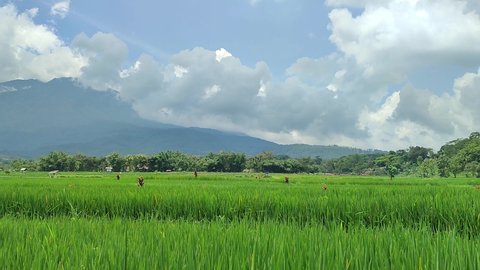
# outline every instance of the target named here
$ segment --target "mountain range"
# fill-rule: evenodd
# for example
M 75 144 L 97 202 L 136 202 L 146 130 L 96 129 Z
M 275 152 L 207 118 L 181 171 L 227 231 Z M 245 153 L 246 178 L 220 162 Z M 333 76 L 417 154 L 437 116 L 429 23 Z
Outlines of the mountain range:
M 376 150 L 363 150 L 349 147 L 308 145 L 282 145 L 241 134 L 195 127 L 183 127 L 146 120 L 138 116 L 129 103 L 120 100 L 115 91 L 97 91 L 83 87 L 70 78 L 62 78 L 43 83 L 35 80 L 18 80 L 0 83 L 0 157 L 13 157 L 36 158 L 52 151 L 62 151 L 74 154 L 79 153 L 88 155 L 103 156 L 113 152 L 124 154 L 150 154 L 171 150 L 197 155 L 202 155 L 212 152 L 227 151 L 242 152 L 248 155 L 254 155 L 264 151 L 270 151 L 278 155 L 287 155 L 293 157 L 316 156 L 326 159 L 355 154 L 366 154 L 380 152 Z

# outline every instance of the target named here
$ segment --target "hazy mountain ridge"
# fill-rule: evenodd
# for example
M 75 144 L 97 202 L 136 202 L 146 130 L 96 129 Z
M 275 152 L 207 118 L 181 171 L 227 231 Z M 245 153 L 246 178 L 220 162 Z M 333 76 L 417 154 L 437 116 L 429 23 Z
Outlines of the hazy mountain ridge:
M 357 148 L 332 145 L 325 146 L 319 145 L 295 144 L 289 145 L 281 145 L 277 150 L 279 154 L 287 155 L 293 157 L 306 156 L 315 157 L 319 153 L 323 154 L 318 156 L 322 157 L 338 157 L 356 154 L 371 154 L 384 153 L 384 151 L 373 149 L 369 149 L 365 150 Z
M 224 132 L 211 129 L 182 127 L 154 122 L 140 118 L 133 110 L 129 104 L 118 99 L 115 91 L 96 91 L 83 88 L 71 79 L 63 78 L 44 83 L 34 80 L 17 80 L 0 84 L 0 155 L 6 156 L 37 157 L 55 150 L 101 156 L 113 152 L 124 154 L 144 153 L 151 154 L 168 150 L 174 150 L 197 155 L 202 155 L 211 152 L 227 151 L 242 152 L 248 155 L 254 155 L 263 151 L 271 151 L 275 154 L 295 157 L 308 156 L 317 156 L 328 159 L 353 154 L 373 153 L 374 152 L 347 147 L 334 146 L 282 145 L 236 133 Z

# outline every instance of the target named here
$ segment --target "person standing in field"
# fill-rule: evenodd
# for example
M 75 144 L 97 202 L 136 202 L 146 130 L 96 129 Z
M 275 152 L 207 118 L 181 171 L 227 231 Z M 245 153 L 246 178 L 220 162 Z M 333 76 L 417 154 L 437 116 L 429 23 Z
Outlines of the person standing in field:
M 285 183 L 287 183 L 288 185 L 289 181 L 289 177 L 287 176 L 285 176 Z
M 198 174 L 196 170 L 194 172 L 194 177 L 197 178 Z
M 117 181 L 118 180 L 120 180 L 120 175 L 118 173 L 116 176 Z
M 143 176 L 140 176 L 138 179 L 138 185 L 139 187 L 143 187 L 144 185 L 144 180 Z

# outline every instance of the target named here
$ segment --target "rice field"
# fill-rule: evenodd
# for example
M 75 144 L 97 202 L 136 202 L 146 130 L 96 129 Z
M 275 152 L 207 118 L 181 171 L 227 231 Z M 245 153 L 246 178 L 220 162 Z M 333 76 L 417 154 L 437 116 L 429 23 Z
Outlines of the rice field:
M 480 269 L 480 190 L 474 187 L 480 184 L 478 179 L 432 179 L 398 178 L 391 182 L 388 178 L 372 177 L 306 175 L 289 175 L 290 184 L 283 183 L 283 175 L 273 175 L 267 178 L 253 174 L 201 174 L 195 179 L 192 174 L 170 173 L 122 174 L 120 180 L 116 180 L 116 174 L 92 173 L 62 173 L 55 178 L 49 178 L 47 173 L 8 174 L 0 176 L 0 269 Z M 136 180 L 141 174 L 145 180 L 145 187 L 137 187 Z

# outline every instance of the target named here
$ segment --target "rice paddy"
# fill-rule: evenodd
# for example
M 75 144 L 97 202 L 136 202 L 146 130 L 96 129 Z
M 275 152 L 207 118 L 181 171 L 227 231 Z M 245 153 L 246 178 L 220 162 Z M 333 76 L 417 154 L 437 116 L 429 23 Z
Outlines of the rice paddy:
M 480 184 L 480 180 L 463 178 L 453 179 L 430 179 L 398 178 L 391 182 L 388 178 L 370 177 L 308 175 L 289 175 L 290 184 L 283 183 L 284 175 L 272 175 L 267 178 L 253 174 L 201 174 L 196 178 L 191 174 L 172 173 L 122 174 L 120 180 L 116 180 L 116 174 L 92 173 L 63 173 L 52 179 L 45 173 L 10 174 L 0 176 L 0 269 L 308 269 L 480 269 L 480 191 L 474 187 Z M 138 187 L 136 180 L 141 174 L 145 180 L 145 187 Z

